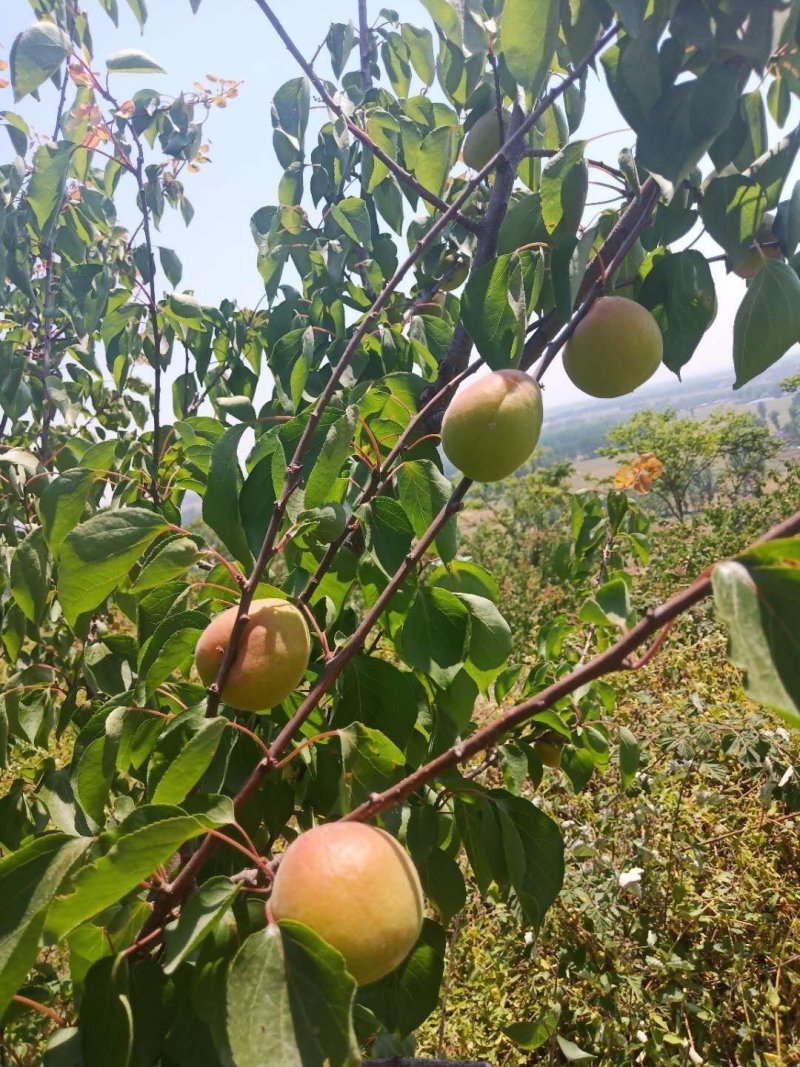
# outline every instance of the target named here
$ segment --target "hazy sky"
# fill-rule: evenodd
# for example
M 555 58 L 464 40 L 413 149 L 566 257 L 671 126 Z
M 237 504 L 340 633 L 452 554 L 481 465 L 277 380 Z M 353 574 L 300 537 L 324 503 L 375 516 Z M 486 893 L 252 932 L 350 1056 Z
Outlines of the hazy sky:
M 126 47 L 144 48 L 167 72 L 165 76 L 113 75 L 112 90 L 123 99 L 146 85 L 173 95 L 212 74 L 243 81 L 239 98 L 212 115 L 206 128 L 212 162 L 196 175 L 185 174 L 187 194 L 197 213 L 187 229 L 177 213 L 167 211 L 156 243 L 175 249 L 184 264 L 181 288 L 193 289 L 201 302 L 214 304 L 227 295 L 250 307 L 264 294 L 248 222 L 255 209 L 274 202 L 281 171 L 272 151 L 269 106 L 279 85 L 300 73 L 253 0 L 203 0 L 197 15 L 192 15 L 188 0 L 148 0 L 150 15 L 142 36 L 124 0 L 120 0 L 120 28 L 116 29 L 95 0 L 83 0 L 92 20 L 97 70 L 103 70 L 106 55 Z M 728 367 L 732 367 L 732 326 L 736 308 L 745 291 L 745 283 L 713 264 L 719 302 L 719 316 L 683 376 L 687 378 Z M 274 9 L 305 56 L 311 56 L 325 37 L 329 22 L 356 20 L 356 0 L 275 0 Z M 601 80 L 590 74 L 590 102 L 578 137 L 599 137 L 590 154 L 615 164 L 619 148 L 634 143 L 630 131 L 617 132 L 622 122 Z M 50 130 L 54 112 L 53 93 L 43 89 L 41 105 L 29 97 L 15 105 L 10 88 L 0 91 L 0 108 L 18 111 L 38 130 Z M 15 36 L 35 20 L 27 0 L 0 0 L 0 41 L 7 52 Z M 557 360 L 546 377 L 546 403 L 563 403 L 579 397 Z M 405 20 L 430 25 L 420 0 L 394 0 L 392 5 Z M 588 200 L 603 200 L 609 192 L 593 187 Z M 680 383 L 664 368 L 655 380 L 672 380 L 679 391 Z M 324 48 L 317 63 L 321 73 L 329 73 Z M 0 141 L 0 159 L 9 158 L 9 143 Z M 373 20 L 382 5 L 376 0 L 369 0 Z

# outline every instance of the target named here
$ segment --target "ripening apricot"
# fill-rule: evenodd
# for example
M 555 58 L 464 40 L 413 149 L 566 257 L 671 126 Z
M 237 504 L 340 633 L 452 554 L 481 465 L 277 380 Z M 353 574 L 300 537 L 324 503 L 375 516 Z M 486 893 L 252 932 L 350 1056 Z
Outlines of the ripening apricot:
M 779 245 L 775 244 L 776 238 L 774 232 L 775 212 L 768 212 L 763 217 L 754 242 L 741 259 L 733 268 L 734 273 L 741 278 L 748 280 L 753 277 L 763 262 L 765 258 L 776 259 L 783 259 L 783 253 Z
M 596 300 L 567 343 L 563 355 L 563 364 L 569 379 L 582 391 L 597 398 L 612 398 L 630 393 L 649 379 L 661 364 L 663 353 L 663 337 L 655 318 L 646 308 L 630 299 L 614 296 L 605 296 Z
M 310 657 L 310 637 L 304 617 L 294 605 L 282 599 L 269 598 L 252 601 L 248 613 L 249 619 L 239 640 L 236 658 L 222 692 L 222 700 L 236 709 L 244 711 L 264 711 L 281 702 L 296 688 L 304 673 Z M 209 685 L 214 681 L 227 646 L 237 614 L 235 606 L 216 616 L 201 634 L 195 650 L 195 665 L 204 684 Z
M 553 769 L 557 769 L 561 767 L 562 746 L 548 741 L 538 740 L 534 742 L 534 749 L 538 754 L 543 766 Z
M 499 150 L 501 145 L 500 128 L 496 111 L 493 107 L 491 110 L 481 115 L 466 135 L 463 148 L 463 160 L 466 166 L 474 170 L 481 170 Z M 512 115 L 507 109 L 503 109 L 503 126 L 506 131 Z
M 502 370 L 481 377 L 456 394 L 445 412 L 441 430 L 442 445 L 448 458 L 467 477 L 479 482 L 500 481 L 522 466 L 534 451 L 541 431 L 543 416 L 541 391 L 533 378 L 519 370 Z
M 416 942 L 422 926 L 423 904 L 421 885 L 414 865 L 399 843 L 385 831 L 361 823 L 335 822 L 313 828 L 297 837 L 283 853 L 273 885 L 270 906 L 273 918 L 300 921 L 343 954 L 347 969 L 361 986 L 378 980 L 401 964 Z
M 453 253 L 448 253 L 442 257 L 439 266 L 439 271 L 443 278 L 438 284 L 441 291 L 449 292 L 459 288 L 467 279 L 469 272 L 469 265 L 467 261 Z

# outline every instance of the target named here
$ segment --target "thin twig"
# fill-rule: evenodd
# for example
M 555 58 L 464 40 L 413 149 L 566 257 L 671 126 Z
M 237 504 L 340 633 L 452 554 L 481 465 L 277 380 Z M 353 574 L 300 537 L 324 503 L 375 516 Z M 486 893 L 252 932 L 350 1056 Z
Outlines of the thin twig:
M 508 710 L 491 723 L 416 771 L 391 788 L 374 796 L 343 818 L 348 821 L 365 821 L 382 811 L 400 803 L 407 797 L 451 768 L 494 745 L 507 733 L 584 685 L 604 675 L 623 669 L 630 653 L 670 622 L 710 595 L 712 590 L 711 576 L 705 573 L 690 586 L 647 614 L 638 624 L 607 650 L 563 677 L 535 696 Z M 757 543 L 790 536 L 800 532 L 800 511 L 762 536 Z
M 16 994 L 11 997 L 14 1002 L 34 1010 L 52 1019 L 59 1027 L 63 1028 L 67 1026 L 67 1022 L 60 1014 L 50 1007 L 32 999 L 21 995 Z

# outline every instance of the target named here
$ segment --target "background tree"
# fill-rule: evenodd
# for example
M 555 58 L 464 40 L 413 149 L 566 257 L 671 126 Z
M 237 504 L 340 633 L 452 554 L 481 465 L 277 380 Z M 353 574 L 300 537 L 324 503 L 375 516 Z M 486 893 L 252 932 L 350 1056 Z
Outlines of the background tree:
M 253 0 L 299 69 L 272 99 L 273 147 L 284 171 L 274 199 L 251 218 L 265 300 L 254 310 L 180 291 L 180 258 L 155 240 L 167 207 L 192 217 L 182 180 L 207 159 L 203 127 L 212 109 L 236 95 L 236 83 L 216 81 L 174 98 L 146 87 L 159 65 L 140 49 L 95 56 L 90 18 L 119 15 L 111 0 L 88 12 L 72 1 L 33 0 L 36 22 L 12 43 L 9 77 L 17 100 L 54 81 L 58 105 L 45 139 L 9 110 L 1 115 L 14 157 L 0 170 L 5 287 L 0 342 L 3 508 L 1 747 L 21 784 L 5 799 L 0 887 L 0 1006 L 5 1027 L 32 1010 L 57 1026 L 40 1057 L 48 1067 L 333 1064 L 413 1056 L 414 1033 L 439 1003 L 449 924 L 465 905 L 465 872 L 538 933 L 563 884 L 564 842 L 557 822 L 522 787 L 542 777 L 541 741 L 560 745 L 565 773 L 578 791 L 609 764 L 613 744 L 626 768 L 636 742 L 616 735 L 609 672 L 645 666 L 678 618 L 714 592 L 749 693 L 798 725 L 800 688 L 794 651 L 799 515 L 786 515 L 757 546 L 729 560 L 642 612 L 630 596 L 646 523 L 624 493 L 577 498 L 553 569 L 585 599 L 577 619 L 542 627 L 540 660 L 518 675 L 509 660 L 513 640 L 493 574 L 458 552 L 458 516 L 471 482 L 446 478 L 436 442 L 443 412 L 459 383 L 481 368 L 530 370 L 538 382 L 602 296 L 630 296 L 658 322 L 666 366 L 679 373 L 715 316 L 716 296 L 706 257 L 681 239 L 703 226 L 733 268 L 762 257 L 737 314 L 733 358 L 737 386 L 754 378 L 800 339 L 797 195 L 781 196 L 800 143 L 797 129 L 768 145 L 763 108 L 785 127 L 797 87 L 799 3 L 776 0 L 692 5 L 428 0 L 436 34 L 359 1 L 353 23 L 333 25 L 324 40 L 331 78 L 300 54 L 267 0 Z M 271 917 L 268 899 L 283 848 L 313 825 L 338 821 L 375 822 L 403 842 L 428 902 L 418 941 L 397 970 L 358 989 L 342 955 L 309 926 Z M 256 603 L 289 599 L 308 624 L 313 646 L 301 685 L 267 714 L 242 714 L 222 700 Z M 579 132 L 591 70 L 601 72 L 636 143 L 617 160 L 597 159 Z M 209 619 L 232 607 L 236 615 L 213 682 L 204 687 L 191 663 Z M 182 524 L 188 493 L 197 493 L 214 542 Z M 779 256 L 752 247 L 768 210 L 775 210 Z M 590 182 L 612 184 L 611 207 L 591 215 Z M 549 1027 L 544 1039 L 574 1058 L 570 1040 Z M 483 700 L 514 694 L 502 709 L 482 717 Z M 475 173 L 458 159 L 472 132 Z M 136 205 L 136 222 L 122 226 L 121 204 Z M 503 783 L 491 775 L 503 748 Z M 141 24 L 146 7 L 128 0 Z

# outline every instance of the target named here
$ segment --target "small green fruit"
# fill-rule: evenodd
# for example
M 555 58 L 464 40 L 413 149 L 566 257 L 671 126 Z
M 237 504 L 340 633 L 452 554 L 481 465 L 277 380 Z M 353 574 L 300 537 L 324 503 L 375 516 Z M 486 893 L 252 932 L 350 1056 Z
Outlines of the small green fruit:
M 438 270 L 441 275 L 448 274 L 439 284 L 439 289 L 445 292 L 449 292 L 459 288 L 467 279 L 469 272 L 469 265 L 465 260 L 453 253 L 449 253 L 442 257 Z
M 463 160 L 466 166 L 474 170 L 481 170 L 486 164 L 499 150 L 501 145 L 500 130 L 496 111 L 493 107 L 491 110 L 481 115 L 466 135 L 463 148 Z M 503 126 L 506 131 L 511 118 L 511 114 L 507 109 L 503 109 Z
M 500 481 L 522 466 L 534 451 L 541 431 L 543 416 L 541 391 L 533 378 L 518 370 L 502 370 L 479 378 L 457 394 L 445 412 L 441 433 L 443 449 L 448 458 L 464 475 L 478 482 Z
M 305 619 L 299 609 L 287 601 L 275 598 L 253 600 L 248 613 L 249 617 L 238 643 L 237 655 L 222 692 L 222 700 L 234 708 L 244 711 L 264 711 L 280 703 L 297 687 L 308 665 L 311 649 L 310 638 Z M 214 681 L 229 641 L 238 612 L 234 606 L 213 618 L 199 638 L 195 653 L 195 665 L 204 685 L 208 686 Z
M 543 765 L 551 769 L 558 769 L 561 765 L 562 747 L 551 742 L 541 740 L 535 742 L 533 746 Z
M 423 897 L 419 878 L 412 861 L 395 839 L 385 831 L 360 823 L 334 822 L 316 827 L 299 835 L 283 853 L 273 885 L 270 906 L 274 920 L 290 919 L 306 924 L 344 956 L 347 969 L 361 986 L 385 976 L 402 963 L 419 937 L 423 916 Z
M 775 212 L 769 212 L 764 215 L 756 236 L 755 242 L 733 268 L 733 272 L 741 278 L 748 280 L 753 277 L 765 259 L 783 259 L 783 253 L 780 247 L 772 242 L 776 240 L 774 232 Z
M 566 344 L 563 356 L 564 367 L 571 381 L 583 392 L 598 398 L 612 398 L 631 393 L 650 378 L 661 365 L 663 353 L 663 338 L 657 322 L 648 310 L 634 301 L 623 297 L 608 296 L 598 298 Z

